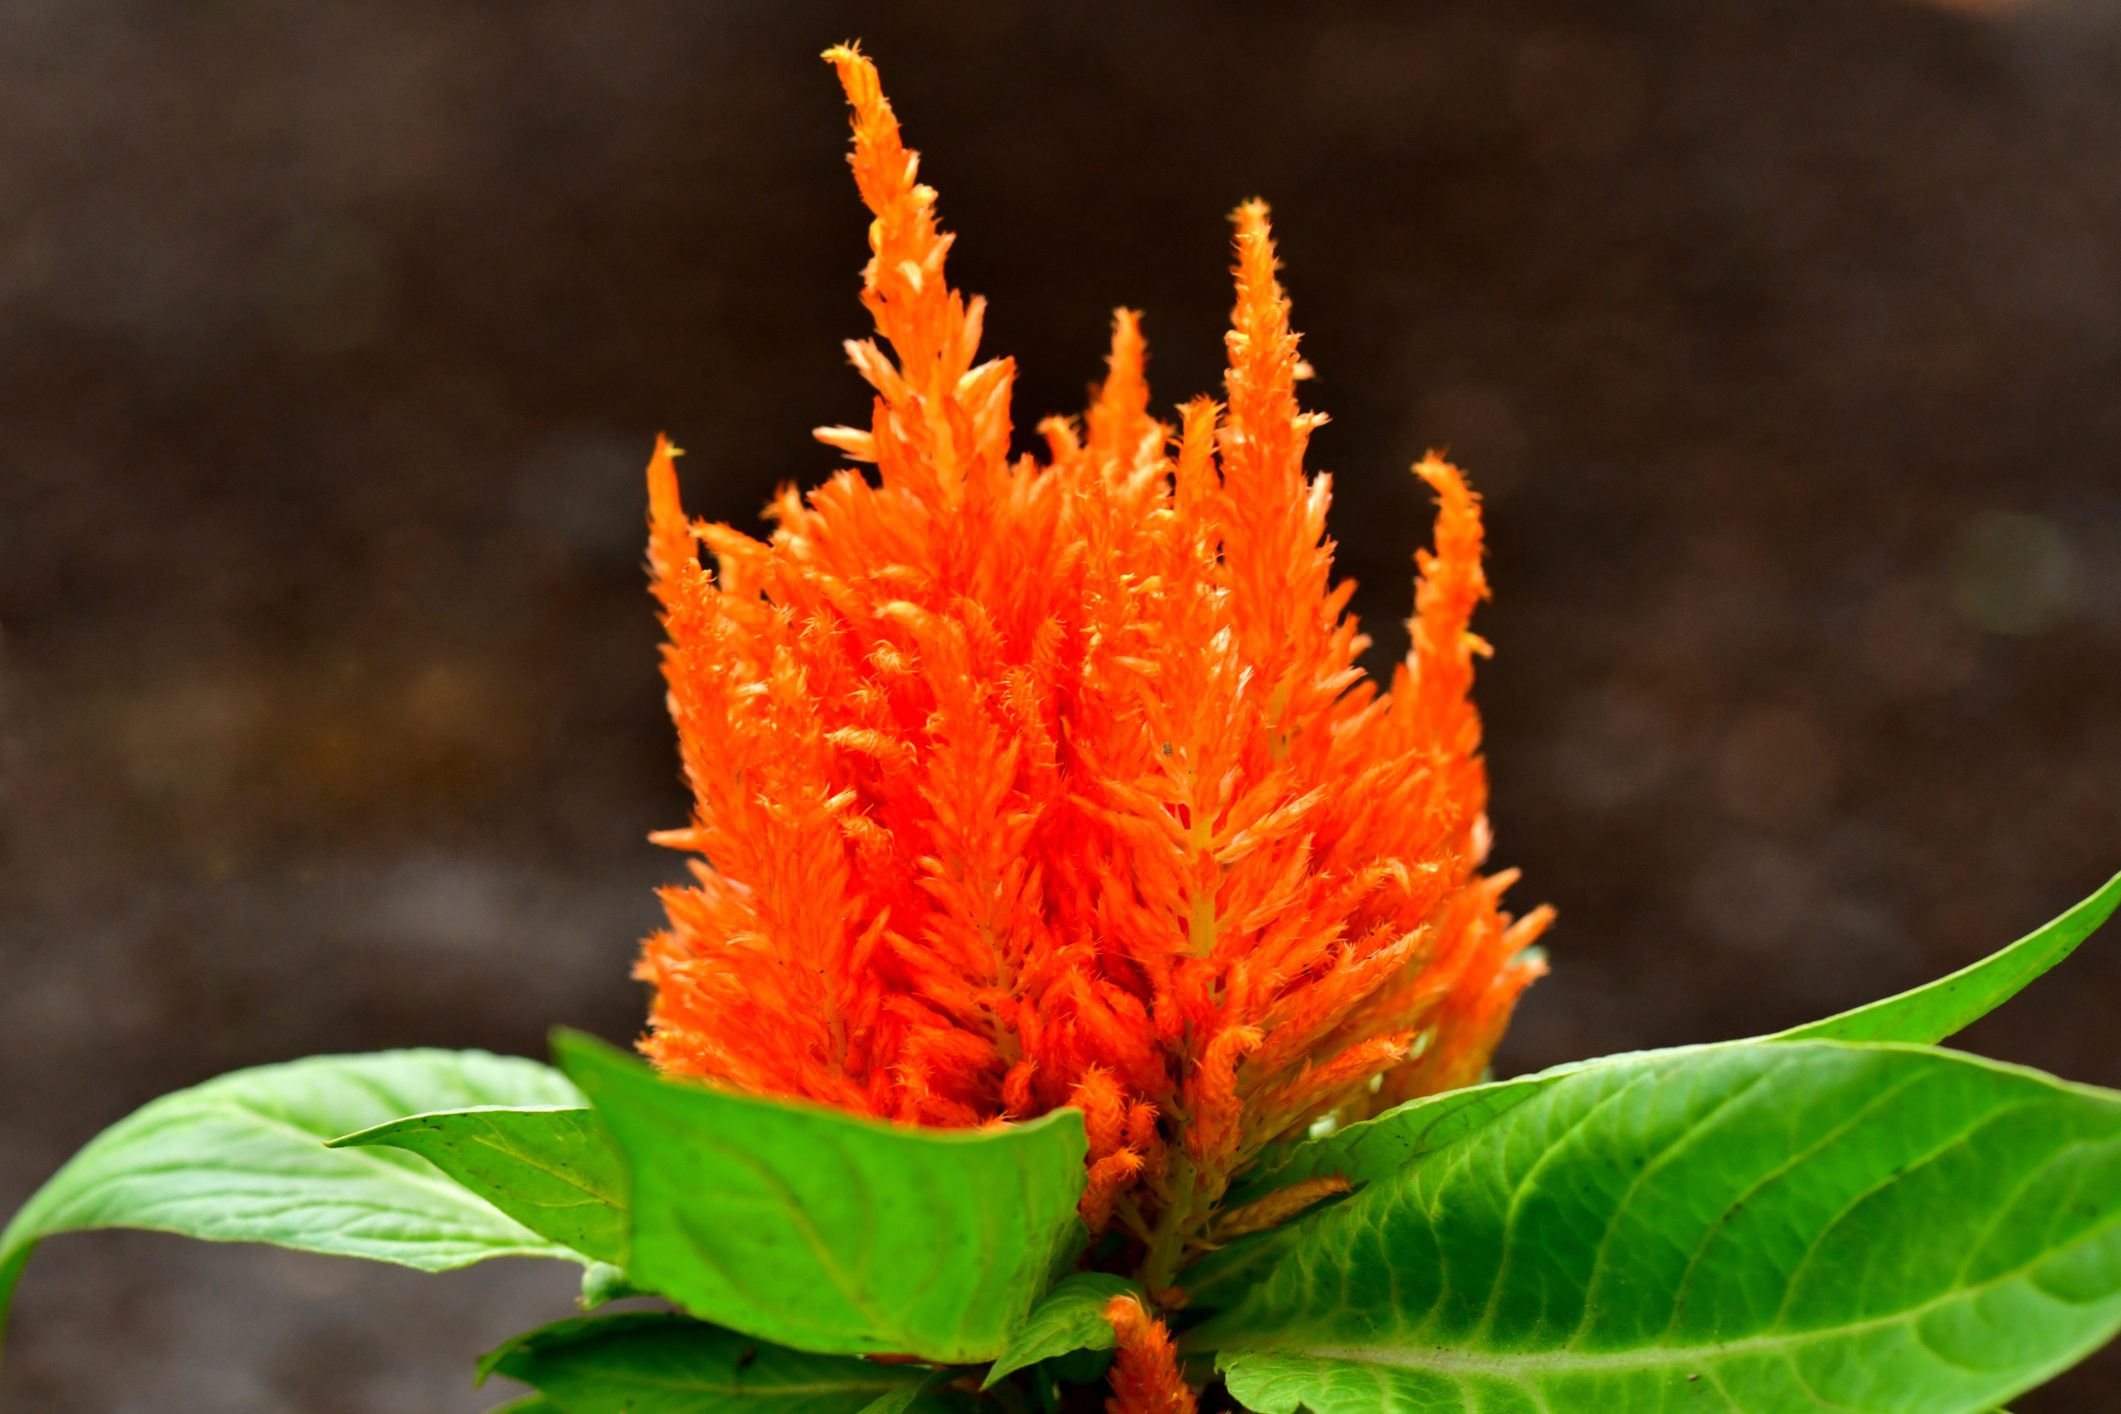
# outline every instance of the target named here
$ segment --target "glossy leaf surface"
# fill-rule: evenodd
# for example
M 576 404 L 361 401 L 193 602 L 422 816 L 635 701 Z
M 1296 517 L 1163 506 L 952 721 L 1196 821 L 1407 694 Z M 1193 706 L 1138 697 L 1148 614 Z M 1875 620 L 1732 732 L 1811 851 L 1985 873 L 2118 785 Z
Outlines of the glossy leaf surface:
M 585 1038 L 561 1037 L 561 1063 L 589 1096 L 628 1164 L 633 1222 L 629 1275 L 705 1320 L 799 1349 L 835 1353 L 893 1353 L 953 1362 L 989 1360 L 998 1354 L 1082 1238 L 1077 1211 L 1086 1145 L 1080 1112 L 1064 1109 L 1028 1124 L 977 1130 L 914 1129 L 660 1078 L 634 1059 Z
M 157 1099 L 103 1131 L 42 1187 L 0 1234 L 0 1316 L 34 1245 L 55 1233 L 107 1228 L 147 1229 L 215 1241 L 247 1241 L 440 1271 L 502 1256 L 573 1257 L 567 1249 L 525 1228 L 412 1154 L 386 1149 L 331 1149 L 326 1140 L 418 1112 L 483 1105 L 579 1105 L 579 1092 L 557 1072 L 536 1062 L 473 1051 L 406 1050 L 365 1055 L 320 1057 L 241 1070 Z
M 385 1147 L 415 1154 L 532 1231 L 603 1263 L 621 1264 L 625 1261 L 627 1220 L 623 1161 L 590 1109 L 551 1107 L 535 1109 L 486 1108 L 410 1116 L 336 1139 L 333 1148 Z
M 989 1371 L 985 1383 L 990 1386 L 1010 1374 L 1039 1361 L 1082 1351 L 1100 1351 L 1114 1348 L 1117 1338 L 1113 1327 L 1104 1319 L 1103 1309 L 1115 1296 L 1140 1292 L 1136 1283 L 1106 1273 L 1080 1273 L 1061 1280 L 1036 1306 Z
M 1809 1042 L 1726 1046 L 1608 1061 L 1557 1078 L 1347 1201 L 1209 1259 L 1190 1282 L 1197 1304 L 1225 1308 L 1186 1337 L 1189 1347 L 1217 1350 L 1234 1395 L 1256 1411 L 1536 1414 L 1550 1410 L 1854 1411 L 1860 1414 L 1977 1414 L 2067 1366 L 2121 1327 L 2121 1096 L 1941 1051 Z
M 1778 1041 L 1815 1040 L 1878 1041 L 1931 1044 L 1941 1041 L 1998 1007 L 2066 957 L 2121 906 L 2121 874 L 2098 891 L 2040 929 L 1975 964 L 1929 984 L 1839 1015 L 1760 1039 Z M 1637 1056 L 1621 1055 L 1564 1065 L 1532 1075 L 1415 1100 L 1375 1118 L 1267 1154 L 1232 1194 L 1232 1202 L 1250 1201 L 1287 1183 L 1335 1173 L 1359 1184 L 1388 1176 L 1406 1162 L 1505 1111 L 1562 1078 L 1589 1067 L 1636 1060 Z M 1693 1047 L 1668 1052 L 1689 1055 L 1709 1048 Z
M 529 1385 L 560 1414 L 864 1414 L 879 1399 L 902 1394 L 910 1407 L 930 1373 L 925 1369 L 791 1351 L 681 1316 L 664 1313 L 631 1313 L 563 1322 L 521 1336 L 487 1355 L 480 1363 L 480 1378 L 496 1373 Z
M 1967 967 L 1918 988 L 1772 1036 L 1774 1040 L 1891 1041 L 1931 1045 L 1943 1041 L 1988 1014 L 2066 958 L 2121 906 L 2121 875 L 2114 876 L 2100 890 L 2036 931 Z

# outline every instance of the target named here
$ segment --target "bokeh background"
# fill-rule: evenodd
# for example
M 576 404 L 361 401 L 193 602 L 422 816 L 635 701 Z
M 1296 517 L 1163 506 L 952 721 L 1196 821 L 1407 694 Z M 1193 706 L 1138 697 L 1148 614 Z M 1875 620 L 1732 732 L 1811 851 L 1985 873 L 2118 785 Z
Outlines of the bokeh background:
M 815 51 L 857 33 L 877 56 L 960 241 L 956 277 L 993 300 L 989 345 L 1021 359 L 1020 424 L 1082 405 L 1115 303 L 1145 307 L 1160 406 L 1215 387 L 1228 297 L 1226 210 L 1255 192 L 1273 200 L 1339 494 L 1332 521 L 1382 663 L 1398 653 L 1425 500 L 1403 468 L 1428 444 L 1448 444 L 1489 496 L 1498 656 L 1484 676 L 1501 858 L 1561 909 L 1553 976 L 1526 1001 L 1502 1067 L 1778 1028 L 1951 969 L 2054 914 L 2121 865 L 2121 9 L 2095 0 L 2011 3 L 1430 0 L 1418 6 L 649 3 L 317 4 L 8 0 L 0 4 L 0 625 L 4 640 L 5 859 L 0 859 L 0 1212 L 100 1127 L 153 1095 L 244 1063 L 420 1042 L 536 1054 L 556 1021 L 625 1039 L 643 1014 L 629 959 L 678 863 L 643 840 L 684 815 L 641 578 L 642 462 L 658 428 L 682 440 L 692 504 L 748 526 L 776 481 L 816 482 L 834 462 L 807 429 L 867 415 L 838 343 L 865 328 L 854 298 L 866 224 L 844 174 L 840 100 Z M 62 1240 L 29 1270 L 0 1386 L 7 1411 L 474 1411 L 469 1355 L 567 1307 L 565 1273 L 507 1263 L 445 1278 L 121 1233 Z M 2121 947 L 2109 938 L 1966 1039 L 1983 1052 L 2120 1084 Z M 2108 1357 L 2018 1408 L 2121 1411 L 2121 1363 Z

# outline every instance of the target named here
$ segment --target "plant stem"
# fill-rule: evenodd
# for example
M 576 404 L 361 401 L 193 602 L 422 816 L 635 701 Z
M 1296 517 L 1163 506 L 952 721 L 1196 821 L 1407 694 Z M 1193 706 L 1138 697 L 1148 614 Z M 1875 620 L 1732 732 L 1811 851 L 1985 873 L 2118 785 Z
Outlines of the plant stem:
M 1139 1273 L 1139 1278 L 1153 1300 L 1158 1293 L 1168 1290 L 1173 1283 L 1186 1236 L 1195 1216 L 1199 1188 L 1198 1175 L 1189 1159 L 1181 1154 L 1172 1158 L 1171 1185 L 1173 1200 L 1159 1216 Z

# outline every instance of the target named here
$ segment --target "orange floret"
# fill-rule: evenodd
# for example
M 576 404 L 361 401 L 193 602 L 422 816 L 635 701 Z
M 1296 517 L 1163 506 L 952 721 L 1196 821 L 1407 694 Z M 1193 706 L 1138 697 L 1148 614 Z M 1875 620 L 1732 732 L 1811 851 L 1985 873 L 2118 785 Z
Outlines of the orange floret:
M 946 283 L 947 236 L 870 61 L 849 46 L 829 51 L 853 110 L 853 173 L 872 218 L 861 296 L 879 337 L 848 344 L 849 359 L 875 392 L 869 425 L 817 433 L 855 463 L 807 495 L 780 493 L 767 540 L 684 518 L 668 441 L 649 465 L 650 563 L 668 637 L 663 666 L 695 810 L 690 827 L 657 837 L 696 854 L 692 884 L 664 892 L 669 925 L 646 941 L 638 971 L 656 992 L 645 1051 L 666 1071 L 922 1125 L 976 1125 L 1080 1105 L 1091 1137 L 1085 1220 L 1122 1224 L 1149 1289 L 1163 1290 L 1207 1234 L 1230 1177 L 1272 1139 L 1478 1078 L 1521 990 L 1544 969 L 1526 949 L 1550 919 L 1545 909 L 1513 922 L 1499 900 L 1512 875 L 1480 873 L 1488 847 L 1479 719 L 1468 696 L 1481 643 L 1468 624 L 1486 589 L 1479 504 L 1456 470 L 1432 455 L 1416 468 L 1440 499 L 1433 549 L 1421 553 L 1410 656 L 1382 693 L 1356 663 L 1367 642 L 1345 611 L 1352 585 L 1332 583 L 1328 477 L 1304 470 L 1305 442 L 1322 417 L 1298 406 L 1301 363 L 1262 203 L 1236 212 L 1237 287 L 1224 404 L 1189 403 L 1176 430 L 1151 418 L 1138 316 L 1116 315 L 1107 377 L 1083 420 L 1048 419 L 1043 456 L 1010 456 L 1012 363 L 977 356 L 983 306 Z
M 1113 1298 L 1104 1309 L 1105 1320 L 1113 1327 L 1117 1341 L 1117 1352 L 1110 1375 L 1112 1394 L 1106 1401 L 1107 1414 L 1195 1414 L 1196 1400 L 1181 1372 L 1174 1347 L 1164 1323 L 1149 1315 L 1137 1297 L 1122 1295 Z

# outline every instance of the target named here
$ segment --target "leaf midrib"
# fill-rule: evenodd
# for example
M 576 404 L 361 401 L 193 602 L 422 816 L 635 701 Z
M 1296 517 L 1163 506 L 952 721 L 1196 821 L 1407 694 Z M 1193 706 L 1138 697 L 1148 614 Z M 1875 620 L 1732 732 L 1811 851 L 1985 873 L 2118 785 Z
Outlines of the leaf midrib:
M 256 1108 L 239 1100 L 222 1100 L 217 1097 L 214 1101 L 183 1108 L 223 1113 L 251 1123 L 267 1131 L 284 1131 L 323 1151 L 327 1151 L 330 1135 L 316 1132 L 291 1119 Z M 455 1209 L 477 1211 L 478 1200 L 437 1171 L 431 1174 L 388 1162 L 374 1155 L 358 1154 L 374 1171 L 390 1175 L 436 1196 Z M 413 1155 L 423 1163 L 431 1163 L 423 1157 Z M 171 1106 L 172 1113 L 180 1112 L 179 1107 Z
M 491 1251 L 498 1255 L 546 1256 L 562 1248 L 503 1215 L 438 1174 L 430 1175 L 353 1150 L 347 1151 L 372 1171 L 434 1198 L 460 1218 L 491 1221 L 495 1230 L 514 1239 L 514 1245 L 496 1250 L 489 1236 L 473 1232 L 469 1221 L 457 1232 L 432 1234 L 417 1240 L 393 1239 L 398 1245 Z M 292 1134 L 326 1154 L 325 1139 L 295 1121 L 229 1097 L 192 1098 L 180 1092 L 167 1098 L 189 1102 L 161 1104 L 153 1126 L 143 1125 L 144 1137 L 159 1137 L 173 1120 L 179 1123 L 214 1114 L 265 1131 Z M 199 1163 L 185 1161 L 98 1174 L 53 1205 L 61 1213 L 81 1208 L 94 1195 L 153 1173 L 198 1170 Z M 34 1202 L 24 1208 L 0 1235 L 0 1250 L 10 1254 L 18 1244 L 24 1249 L 47 1234 L 42 1221 L 30 1223 Z M 396 1215 L 433 1218 L 435 1209 L 335 1194 L 327 1205 Z M 96 1222 L 81 1230 L 117 1227 L 186 1235 L 186 1230 L 152 1219 L 130 1218 L 114 1224 Z M 331 1254 L 337 1250 L 296 1235 L 272 1239 L 281 1245 Z M 202 1196 L 174 1195 L 167 1202 L 174 1206 L 215 1200 Z M 229 1164 L 214 1171 L 260 1176 L 260 1171 Z M 303 1195 L 290 1206 L 318 1206 L 314 1195 Z M 302 1176 L 333 1183 L 339 1176 L 309 1173 Z M 260 1241 L 250 1235 L 232 1239 L 210 1236 L 203 1240 Z M 17 1237 L 16 1228 L 28 1226 L 28 1240 Z
M 586 1202 L 564 1205 L 570 1207 L 599 1206 L 617 1211 L 622 1209 L 616 1191 L 599 1187 L 586 1177 L 547 1162 L 540 1156 L 515 1147 L 512 1139 L 505 1135 L 506 1143 L 498 1142 L 484 1134 L 467 1135 L 467 1141 L 550 1177 L 584 1194 Z M 561 1208 L 560 1204 L 535 1204 L 540 1207 Z M 501 1132 L 489 1126 L 490 1133 Z
M 1770 1332 L 1712 1344 L 1650 1346 L 1641 1349 L 1589 1353 L 1563 1348 L 1512 1355 L 1488 1355 L 1447 1347 L 1419 1353 L 1405 1346 L 1324 1345 L 1284 1339 L 1270 1347 L 1239 1347 L 1232 1355 L 1297 1355 L 1398 1368 L 1513 1378 L 1537 1373 L 1575 1373 L 1657 1368 L 1694 1362 L 1713 1363 L 1744 1354 L 1790 1354 L 1812 1343 L 1864 1335 L 1915 1322 L 1932 1313 L 2026 1277 L 2038 1267 L 2093 1242 L 2121 1225 L 2121 1212 L 2085 1232 L 2074 1242 L 2042 1253 L 2037 1260 L 2010 1269 L 1982 1282 L 1959 1286 L 1915 1306 L 1860 1321 L 1796 1331 Z M 2049 1292 L 2043 1293 L 2062 1305 L 2097 1305 L 2070 1301 Z

